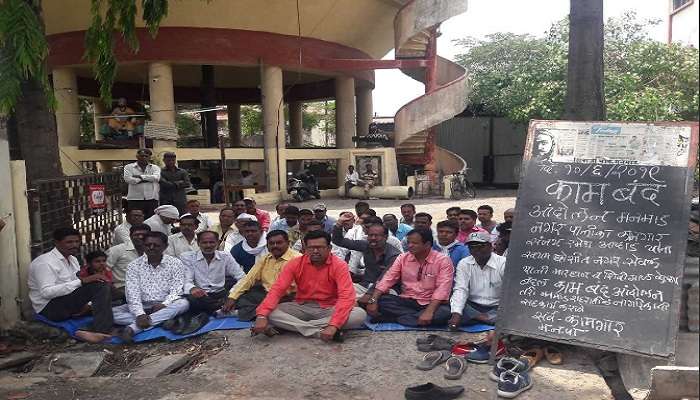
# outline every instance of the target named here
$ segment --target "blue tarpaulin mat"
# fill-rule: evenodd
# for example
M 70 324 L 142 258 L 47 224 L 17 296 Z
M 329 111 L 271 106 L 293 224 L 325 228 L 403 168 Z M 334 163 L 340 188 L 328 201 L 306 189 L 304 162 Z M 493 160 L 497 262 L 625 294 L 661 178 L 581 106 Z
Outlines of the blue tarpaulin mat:
M 365 323 L 368 329 L 376 332 L 383 331 L 446 331 L 447 329 L 445 325 L 437 326 L 413 327 L 406 326 L 396 323 L 371 323 L 368 319 Z M 461 331 L 471 333 L 479 333 L 495 329 L 494 326 L 485 324 L 475 324 L 473 325 L 463 326 L 458 329 Z
M 142 342 L 164 338 L 170 341 L 175 341 L 195 336 L 201 335 L 207 332 L 217 330 L 227 330 L 246 329 L 251 327 L 251 322 L 240 321 L 235 317 L 227 317 L 216 319 L 212 318 L 207 324 L 197 331 L 188 335 L 178 335 L 164 329 L 157 327 L 139 333 L 134 336 L 134 342 Z M 40 315 L 36 315 L 37 320 L 47 324 L 64 330 L 71 336 L 75 338 L 76 331 L 89 325 L 92 321 L 92 317 L 86 317 L 78 318 L 57 322 L 51 321 Z M 118 337 L 113 337 L 109 343 L 116 344 L 123 343 Z

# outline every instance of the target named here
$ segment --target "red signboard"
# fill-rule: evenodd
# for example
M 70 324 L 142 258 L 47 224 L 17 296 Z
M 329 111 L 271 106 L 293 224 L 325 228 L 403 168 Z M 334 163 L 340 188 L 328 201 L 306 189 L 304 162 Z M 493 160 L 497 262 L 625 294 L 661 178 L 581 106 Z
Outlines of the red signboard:
M 91 209 L 96 210 L 101 210 L 106 208 L 106 204 L 105 185 L 101 184 L 88 184 L 89 196 L 89 204 Z

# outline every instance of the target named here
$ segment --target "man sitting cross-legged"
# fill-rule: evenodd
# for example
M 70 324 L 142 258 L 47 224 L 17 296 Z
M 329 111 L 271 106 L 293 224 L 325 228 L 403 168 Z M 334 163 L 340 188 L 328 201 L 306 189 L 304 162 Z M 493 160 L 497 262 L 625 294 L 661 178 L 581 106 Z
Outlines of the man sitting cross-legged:
M 458 326 L 466 324 L 481 323 L 495 324 L 500 297 L 506 259 L 492 252 L 491 238 L 488 232 L 473 232 L 466 241 L 472 255 L 463 259 L 458 264 L 454 288 L 450 302 L 452 314 L 449 323 L 449 329 L 456 330 Z
M 332 238 L 334 244 L 351 250 L 362 252 L 362 258 L 364 262 L 364 274 L 361 275 L 359 282 L 354 284 L 358 301 L 361 305 L 365 305 L 370 298 L 374 290 L 376 283 L 383 275 L 401 253 L 398 249 L 387 243 L 388 233 L 388 229 L 380 223 L 374 223 L 367 226 L 367 240 L 353 240 L 345 238 L 343 234 L 343 226 L 354 217 L 350 214 L 343 214 L 339 219 L 334 226 Z
M 365 311 L 355 306 L 355 292 L 347 264 L 331 254 L 331 237 L 324 231 L 308 232 L 304 239 L 305 254 L 289 262 L 273 285 L 265 299 L 257 309 L 256 323 L 252 329 L 253 333 L 273 334 L 270 326 L 298 332 L 305 336 L 319 336 L 323 341 L 342 340 L 341 328 L 359 328 L 363 323 L 366 315 Z M 297 291 L 294 302 L 279 303 L 290 288 L 292 283 L 296 283 Z
M 144 240 L 145 254 L 132 262 L 128 267 L 126 277 L 126 288 L 127 304 L 113 308 L 114 322 L 119 325 L 126 325 L 120 336 L 126 342 L 133 342 L 133 335 L 147 329 L 158 325 L 167 320 L 187 311 L 189 306 L 187 300 L 182 298 L 184 279 L 184 267 L 179 259 L 164 254 L 168 241 L 167 236 L 161 232 L 151 232 L 146 234 Z
M 409 252 L 399 256 L 377 285 L 367 305 L 367 312 L 378 322 L 397 322 L 406 326 L 432 325 L 443 324 L 450 318 L 450 307 L 446 304 L 449 299 L 452 287 L 454 270 L 451 260 L 446 256 L 432 249 L 433 243 L 431 230 L 418 228 L 412 231 L 407 235 Z M 401 294 L 397 296 L 385 293 L 399 281 L 401 282 Z
M 232 289 L 222 309 L 223 313 L 229 313 L 236 309 L 239 320 L 246 321 L 254 320 L 256 314 L 256 309 L 265 298 L 268 292 L 275 282 L 285 265 L 291 260 L 302 255 L 289 247 L 289 239 L 287 233 L 282 230 L 273 230 L 267 234 L 267 245 L 268 253 L 254 265 L 252 269 Z M 286 294 L 293 292 L 291 287 Z
M 87 310 L 88 303 L 92 304 L 92 312 L 94 319 L 92 326 L 76 331 L 76 336 L 86 341 L 94 343 L 100 342 L 110 337 L 112 327 L 113 317 L 111 306 L 111 286 L 107 283 L 107 279 L 103 274 L 97 273 L 79 278 L 78 274 L 80 269 L 76 255 L 80 253 L 81 235 L 78 230 L 71 228 L 60 228 L 53 232 L 54 249 L 34 259 L 29 266 L 28 279 L 29 297 L 35 312 L 52 321 L 62 321 L 83 313 Z
M 239 265 L 229 253 L 217 250 L 219 242 L 218 233 L 211 231 L 203 231 L 197 234 L 197 239 L 199 250 L 185 253 L 181 256 L 185 269 L 185 277 L 184 290 L 190 305 L 191 313 L 205 312 L 211 314 L 220 309 L 224 303 L 229 290 L 235 282 L 244 278 L 245 274 Z

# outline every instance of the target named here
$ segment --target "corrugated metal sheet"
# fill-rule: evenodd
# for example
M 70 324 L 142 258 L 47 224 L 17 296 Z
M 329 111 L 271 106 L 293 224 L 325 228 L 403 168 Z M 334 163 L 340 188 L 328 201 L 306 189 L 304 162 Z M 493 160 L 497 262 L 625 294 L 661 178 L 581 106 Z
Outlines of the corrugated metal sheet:
M 438 145 L 459 155 L 466 161 L 468 167 L 472 169 L 468 178 L 473 182 L 479 183 L 483 181 L 483 157 L 488 154 L 489 138 L 489 118 L 477 117 L 479 118 L 456 118 L 446 121 L 439 125 L 438 129 L 437 142 Z

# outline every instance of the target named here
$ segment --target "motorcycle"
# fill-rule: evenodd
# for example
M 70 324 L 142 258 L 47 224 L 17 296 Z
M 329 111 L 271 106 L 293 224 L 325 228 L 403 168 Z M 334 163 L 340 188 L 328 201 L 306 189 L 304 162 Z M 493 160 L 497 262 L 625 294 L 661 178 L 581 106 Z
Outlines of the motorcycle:
M 289 177 L 288 182 L 287 191 L 295 201 L 301 202 L 309 200 L 313 198 L 320 199 L 321 197 L 315 177 L 312 175 L 303 173 L 295 177 L 293 173 L 289 171 L 288 175 Z

